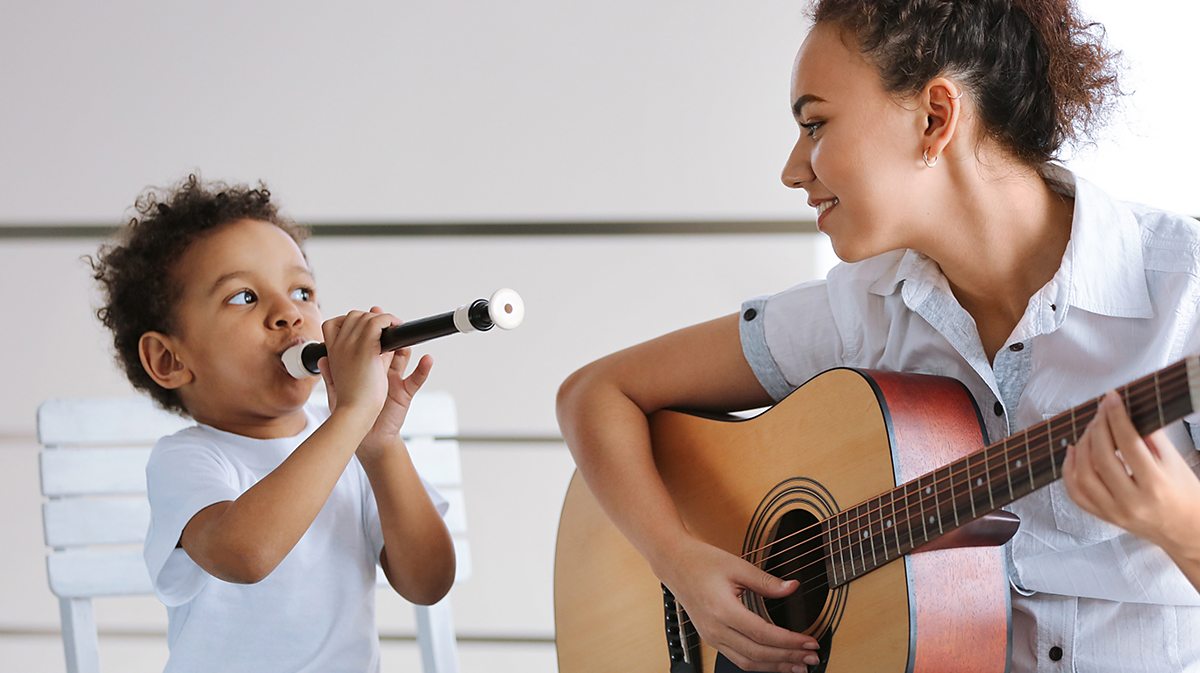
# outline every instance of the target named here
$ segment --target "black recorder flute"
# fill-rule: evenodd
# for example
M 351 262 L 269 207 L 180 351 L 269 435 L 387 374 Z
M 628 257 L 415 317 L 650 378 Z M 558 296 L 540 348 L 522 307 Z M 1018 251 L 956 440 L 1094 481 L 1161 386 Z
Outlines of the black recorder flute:
M 384 329 L 380 339 L 381 353 L 399 349 L 451 334 L 490 330 L 494 325 L 508 331 L 520 325 L 524 316 L 524 302 L 515 290 L 504 288 L 493 293 L 489 299 L 478 299 L 453 311 L 420 319 Z M 317 361 L 328 353 L 323 342 L 311 341 L 293 347 L 284 352 L 281 357 L 289 374 L 298 379 L 320 374 Z

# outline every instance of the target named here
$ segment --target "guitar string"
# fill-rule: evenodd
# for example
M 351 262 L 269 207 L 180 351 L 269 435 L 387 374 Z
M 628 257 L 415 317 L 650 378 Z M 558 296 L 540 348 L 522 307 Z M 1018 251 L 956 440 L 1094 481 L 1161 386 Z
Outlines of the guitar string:
M 1155 395 L 1156 400 L 1161 395 L 1169 396 L 1178 394 L 1177 386 L 1173 385 L 1177 382 L 1172 379 L 1170 382 L 1170 387 L 1160 385 L 1160 389 L 1157 393 L 1140 388 L 1137 390 L 1130 390 L 1126 399 L 1126 403 L 1127 409 L 1130 409 L 1132 415 L 1139 415 L 1145 413 L 1150 410 L 1159 409 L 1157 401 L 1144 400 L 1150 404 L 1142 404 L 1141 396 Z M 819 588 L 827 584 L 823 578 L 818 577 L 813 579 L 815 583 L 810 582 L 808 588 L 803 584 L 794 592 L 782 600 L 788 601 L 805 596 L 813 592 L 815 588 Z M 1083 422 L 1085 423 L 1090 422 L 1091 418 L 1080 418 L 1079 413 L 1090 413 L 1094 418 L 1095 408 L 1089 409 L 1088 407 L 1098 406 L 1098 401 L 1103 398 L 1098 398 L 1089 402 L 1080 405 L 1071 410 L 1076 412 L 1075 423 Z M 822 551 L 821 545 L 808 552 L 805 552 L 794 557 L 775 566 L 776 569 L 794 562 L 807 555 L 811 555 L 814 552 L 818 552 Z M 765 549 L 777 543 L 781 540 L 789 538 L 801 533 L 823 523 L 824 522 L 818 522 L 807 527 L 767 545 L 758 549 L 760 550 Z M 817 563 L 819 563 L 834 556 L 834 554 L 830 554 L 825 556 L 820 557 L 795 571 L 792 576 L 801 571 Z M 882 549 L 885 560 L 884 564 L 875 564 L 876 568 L 893 560 L 887 557 L 888 552 L 886 542 Z M 787 549 L 793 549 L 804 544 L 804 542 L 810 542 L 818 538 L 814 536 Z M 1053 446 L 1049 444 L 1049 451 L 1045 454 L 1053 462 Z M 1016 434 L 1009 438 L 989 448 L 994 448 L 1007 443 L 1009 439 L 1016 437 Z M 866 554 L 861 552 L 861 544 L 860 546 L 860 554 L 863 558 L 863 567 L 866 568 Z M 1128 389 L 1132 389 L 1138 384 L 1143 382 L 1140 380 L 1126 387 Z M 852 535 L 852 532 L 830 541 L 836 541 Z M 681 623 L 681 627 L 686 624 L 690 623 L 690 619 L 686 618 Z M 905 523 L 912 523 L 913 517 L 906 517 Z M 848 520 L 846 523 L 863 518 L 860 514 L 856 519 Z M 1040 455 L 1036 461 L 1031 458 L 1031 462 L 1036 462 L 1044 457 Z M 1062 416 L 1061 414 L 1050 421 L 1059 420 Z M 1013 448 L 1018 447 L 1006 447 L 1006 454 Z M 1131 398 L 1136 395 L 1140 400 L 1135 401 Z M 918 502 L 927 502 L 928 499 L 923 498 Z M 783 552 L 778 552 L 771 556 L 776 556 Z M 876 546 L 872 544 L 872 552 Z M 1002 483 L 998 480 L 995 480 L 997 484 Z M 938 516 L 942 513 L 938 509 Z M 781 579 L 787 579 L 787 577 L 781 577 Z M 1137 410 L 1133 411 L 1136 405 Z M 861 503 L 855 507 L 863 505 Z M 951 477 L 948 473 L 947 478 Z M 1047 424 L 1038 424 L 1042 426 Z M 1030 435 L 1035 437 L 1039 435 Z M 1025 443 L 1028 444 L 1028 438 Z M 860 529 L 854 532 L 859 532 Z M 1064 412 L 1068 414 L 1071 412 Z M 1161 376 L 1160 381 L 1161 384 Z
M 1055 422 L 1060 420 L 1070 424 L 1070 421 L 1063 417 L 1075 411 L 1074 425 L 1090 423 L 1096 412 L 1102 396 L 1078 406 L 1045 422 L 1039 424 L 1039 429 L 1044 428 L 1051 432 L 1047 433 L 1039 432 L 1035 434 L 1028 434 L 1028 429 L 1021 434 L 1026 434 L 1024 442 L 1009 446 L 1011 440 L 1018 436 L 1015 434 L 972 455 L 987 454 L 989 450 L 1004 447 L 1003 455 L 999 456 L 1001 466 L 1007 464 L 1006 458 L 1015 449 L 1023 449 L 1026 454 L 1030 456 L 1031 465 L 1048 458 L 1053 463 L 1053 445 L 1047 443 L 1048 451 L 1043 455 L 1039 454 L 1037 458 L 1033 458 L 1029 450 L 1030 440 L 1035 438 L 1039 439 L 1044 436 L 1050 437 L 1054 435 L 1053 431 Z M 1159 382 L 1157 390 L 1147 390 L 1143 384 L 1154 376 L 1147 377 L 1134 382 L 1125 387 L 1126 393 L 1124 399 L 1127 409 L 1132 416 L 1136 416 L 1156 410 L 1161 410 L 1158 401 L 1159 397 L 1168 397 L 1179 394 L 1180 388 L 1177 374 L 1183 372 L 1184 393 L 1188 387 L 1188 383 L 1185 369 L 1180 366 L 1179 371 L 1171 371 L 1166 379 L 1161 375 L 1161 371 L 1172 370 L 1172 366 L 1160 371 Z M 743 559 L 757 552 L 775 545 L 782 541 L 796 536 L 830 520 L 827 519 L 809 526 L 742 555 Z M 817 548 L 802 553 L 775 565 L 773 569 L 765 569 L 766 572 L 781 568 L 815 552 L 822 551 L 820 544 Z M 760 563 L 800 546 L 818 539 L 819 535 L 810 537 L 792 546 L 759 560 Z M 882 503 L 878 508 L 872 509 L 842 523 L 837 524 L 837 529 L 848 525 L 853 522 L 859 521 L 873 512 L 883 510 Z M 793 572 L 792 576 L 813 565 L 833 557 L 833 553 L 820 557 Z M 911 524 L 915 519 L 907 514 L 913 507 L 907 504 L 908 499 L 906 495 L 906 504 L 901 508 L 894 508 L 895 502 L 892 503 L 894 510 L 904 509 L 906 515 L 904 524 Z M 813 590 L 810 586 L 807 591 L 798 591 L 806 587 L 802 585 L 798 590 L 783 600 L 790 600 L 807 595 Z M 829 540 L 830 543 L 839 541 L 849 537 L 854 537 L 856 533 L 862 532 L 861 528 Z M 992 479 L 989 472 L 989 487 L 1008 483 L 1008 475 L 1002 480 L 998 478 Z M 887 542 L 885 541 L 881 550 L 885 560 L 885 564 L 895 559 L 888 558 Z M 964 462 L 967 468 L 963 473 L 969 472 L 972 466 L 963 458 L 955 462 Z M 922 505 L 931 499 L 923 496 L 918 500 L 918 504 Z M 866 554 L 862 552 L 860 543 L 860 554 L 863 558 L 863 567 L 868 566 L 865 559 Z M 945 480 L 950 480 L 956 473 L 952 471 L 947 473 Z M 686 617 L 681 622 L 681 627 L 691 623 Z M 822 587 L 826 582 L 821 578 L 814 578 Z M 842 511 L 846 512 L 863 505 L 863 502 L 853 507 Z M 919 480 L 909 481 L 906 485 L 919 482 Z M 884 538 L 886 534 L 881 530 L 880 538 Z M 872 553 L 877 546 L 872 541 Z M 938 488 L 939 495 L 947 492 Z M 938 478 L 933 484 L 941 482 L 943 478 Z M 993 457 L 989 457 L 986 462 L 990 464 Z M 939 517 L 941 516 L 940 507 L 936 512 Z M 953 483 L 948 492 L 953 493 Z M 1154 399 L 1143 399 L 1152 396 Z M 1088 417 L 1080 417 L 1085 413 Z M 1038 453 L 1044 449 L 1036 449 Z M 927 474 L 936 474 L 936 469 L 935 471 Z M 876 564 L 876 568 L 884 564 Z M 914 549 L 920 546 L 915 544 Z M 968 491 L 973 487 L 968 486 Z M 952 463 L 949 467 L 953 467 L 954 463 Z M 924 542 L 928 542 L 928 536 Z M 950 502 L 955 502 L 953 498 Z
M 900 526 L 910 525 L 910 531 L 915 530 L 916 526 L 911 526 L 916 517 L 907 516 L 913 508 L 909 505 L 905 504 L 904 506 L 897 508 L 893 500 L 893 510 L 896 512 L 903 510 L 905 517 L 901 523 L 893 525 L 897 539 L 899 535 L 898 531 Z M 893 559 L 887 558 L 890 553 L 886 539 L 886 530 L 881 527 L 879 538 L 884 540 L 881 546 L 877 545 L 872 538 L 870 553 L 874 556 L 874 552 L 878 549 L 885 558 L 885 563 Z M 820 551 L 820 547 L 797 555 L 782 562 L 777 564 L 772 568 L 765 568 L 766 573 L 773 570 L 777 570 L 785 566 L 798 561 L 799 559 L 809 555 L 816 551 Z M 799 546 L 817 539 L 816 537 L 810 537 L 805 540 L 773 554 L 759 561 L 760 563 L 765 561 L 770 558 L 776 557 Z M 848 537 L 857 539 L 859 534 L 865 531 L 861 528 L 856 528 L 836 538 L 831 538 L 830 543 L 841 541 Z M 966 510 L 961 505 L 961 500 L 951 497 L 951 504 L 958 505 L 951 513 L 957 515 L 960 511 L 964 518 L 971 518 L 966 516 Z M 1002 486 L 1008 483 L 1007 475 L 1004 479 L 998 477 L 995 479 L 990 479 L 987 483 L 989 487 L 989 492 L 993 492 L 992 486 Z M 1043 455 L 1040 453 L 1043 449 L 1037 449 L 1038 457 L 1031 462 L 1037 463 L 1048 457 L 1053 462 L 1053 446 L 1050 446 L 1050 451 Z M 1017 446 L 1007 447 L 1005 452 L 1006 456 L 1000 456 L 1002 465 L 1007 464 L 1007 460 L 1002 460 L 1012 453 L 1012 449 L 1016 449 L 1025 448 L 1018 444 Z M 831 554 L 828 556 L 819 558 L 812 563 L 797 569 L 797 572 L 825 559 L 826 558 L 831 558 L 836 554 Z M 864 568 L 868 565 L 866 561 L 866 553 L 862 551 L 862 543 L 858 543 L 860 548 L 859 553 L 863 560 L 862 564 Z M 1130 412 L 1136 414 L 1146 413 L 1147 409 L 1142 405 L 1136 410 Z M 1094 414 L 1093 410 L 1088 410 L 1083 408 L 1090 405 L 1086 404 L 1081 406 L 1076 409 L 1082 411 Z M 836 528 L 840 528 L 844 525 L 848 525 L 851 522 L 862 518 L 861 516 L 856 519 L 847 520 L 846 524 L 837 524 Z M 869 529 L 872 525 L 868 517 L 868 528 L 865 532 L 870 536 L 875 534 Z M 936 514 L 939 519 L 939 526 L 942 513 L 940 508 L 935 510 Z M 917 502 L 921 504 L 928 502 L 928 498 L 921 498 Z M 1157 403 L 1150 403 L 1150 410 L 1157 409 Z M 974 500 L 974 494 L 973 487 L 967 486 L 972 496 L 972 500 Z M 882 512 L 883 506 L 880 507 L 870 511 L 878 511 Z M 1085 423 L 1090 422 L 1090 418 L 1082 419 Z M 881 513 L 880 520 L 882 526 L 883 517 Z M 1134 405 L 1126 403 L 1132 409 Z M 927 535 L 924 543 L 929 541 Z M 953 494 L 953 486 L 949 491 Z M 1077 423 L 1081 420 L 1077 417 L 1076 419 Z M 914 545 L 914 549 L 921 545 Z M 1027 454 L 1032 455 L 1032 453 L 1026 451 Z M 850 544 L 854 545 L 854 539 Z M 1038 435 L 1031 435 L 1032 438 Z M 925 524 L 921 523 L 924 529 Z M 861 539 L 870 539 L 870 537 Z M 853 554 L 853 550 L 849 553 Z M 893 517 L 894 519 L 899 517 Z
M 968 456 L 957 459 L 948 465 L 920 476 L 891 491 L 891 494 L 905 488 L 905 509 L 910 506 L 906 503 L 911 499 L 906 489 L 913 484 L 920 486 L 920 480 L 932 475 L 936 476 L 934 481 L 924 485 L 923 490 L 937 503 L 937 495 L 951 494 L 951 502 L 955 502 L 953 477 L 970 473 L 971 468 L 977 469 L 982 466 L 988 474 L 988 486 L 1008 483 L 1012 473 L 1005 471 L 1003 481 L 999 476 L 993 479 L 991 475 L 991 467 L 1004 468 L 1014 450 L 1023 451 L 1033 460 L 1033 454 L 1029 451 L 1031 440 L 1055 436 L 1056 423 L 1060 425 L 1071 425 L 1073 434 L 1077 425 L 1085 425 L 1094 417 L 1100 398 L 1095 398 L 1055 417 L 1024 430 Z M 1158 392 L 1144 390 L 1130 391 L 1125 399 L 1127 408 L 1130 414 L 1136 416 L 1158 409 L 1157 399 L 1159 394 L 1174 395 L 1180 392 L 1176 386 L 1170 384 L 1170 388 L 1160 385 Z M 743 554 L 744 559 L 782 541 L 803 533 L 829 520 L 825 519 Z M 885 504 L 881 499 L 879 506 L 865 511 L 853 518 L 838 523 L 838 527 L 846 527 L 876 512 L 882 512 Z M 1004 448 L 1003 452 L 985 456 L 986 460 L 973 466 L 969 461 L 974 457 L 992 453 L 998 448 Z M 950 481 L 950 488 L 944 490 L 939 487 L 935 494 L 928 489 Z M 867 500 L 848 508 L 837 514 L 849 512 L 871 502 Z M 917 504 L 922 506 L 931 499 L 925 496 L 917 500 Z M 936 473 L 943 469 L 948 471 L 944 477 L 937 477 Z M 1018 443 L 1010 441 L 1024 434 L 1024 440 Z M 955 471 L 954 467 L 961 463 L 965 470 Z M 974 487 L 964 484 L 967 490 L 973 494 Z M 1153 399 L 1142 400 L 1142 395 L 1153 396 Z M 1068 415 L 1072 412 L 1077 412 L 1073 420 Z M 853 532 L 861 532 L 862 528 L 855 528 Z M 785 549 L 772 555 L 776 555 L 789 550 Z M 829 541 L 833 542 L 843 538 L 836 538 Z M 1039 454 L 1038 460 L 1046 457 Z M 766 561 L 771 556 L 759 560 Z M 894 496 L 891 504 L 895 506 Z M 940 507 L 934 510 L 940 513 Z M 1030 432 L 1037 427 L 1037 432 Z M 884 497 L 882 493 L 877 499 Z

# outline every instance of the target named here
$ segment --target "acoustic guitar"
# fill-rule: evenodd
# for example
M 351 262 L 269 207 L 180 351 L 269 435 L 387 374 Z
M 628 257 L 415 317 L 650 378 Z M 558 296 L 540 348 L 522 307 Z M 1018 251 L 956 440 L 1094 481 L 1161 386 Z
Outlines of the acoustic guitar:
M 998 509 L 1060 478 L 1067 445 L 1075 443 L 1096 413 L 1099 397 L 989 446 L 975 402 L 962 383 L 945 377 L 840 368 L 819 375 L 753 419 L 717 418 L 664 409 L 649 418 L 655 464 L 689 531 L 698 538 L 744 558 L 778 577 L 799 579 L 799 588 L 789 597 L 773 601 L 746 591 L 742 598 L 746 608 L 780 626 L 814 636 L 820 642 L 818 673 L 1005 672 L 1009 656 L 1009 593 L 1002 545 L 1017 530 L 1017 518 Z M 609 521 L 578 473 L 568 487 L 559 528 L 555 564 L 555 620 L 559 673 L 720 673 L 741 671 L 699 638 L 686 613 L 637 552 Z M 1143 436 L 1200 408 L 1200 357 L 1190 357 L 1119 389 L 1137 429 Z

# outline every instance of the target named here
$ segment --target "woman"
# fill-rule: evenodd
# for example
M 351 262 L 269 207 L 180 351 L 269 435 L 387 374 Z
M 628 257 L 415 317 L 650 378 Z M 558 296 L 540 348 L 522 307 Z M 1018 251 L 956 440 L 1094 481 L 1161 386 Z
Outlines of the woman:
M 842 263 L 823 280 L 745 303 L 741 312 L 672 333 L 596 361 L 570 376 L 559 391 L 559 422 L 581 472 L 602 506 L 687 610 L 700 635 L 745 671 L 803 671 L 817 660 L 815 640 L 768 623 L 745 609 L 737 598 L 743 590 L 780 598 L 797 587 L 689 535 L 653 467 L 645 415 L 665 407 L 729 410 L 768 406 L 826 368 L 845 366 L 940 374 L 960 379 L 975 396 L 990 437 L 1001 438 L 1200 350 L 1200 227 L 1192 219 L 1121 203 L 1051 162 L 1066 142 L 1083 140 L 1117 90 L 1112 54 L 1101 43 L 1102 29 L 1082 21 L 1070 0 L 819 0 L 813 8 L 814 26 L 796 56 L 792 84 L 793 112 L 802 131 L 781 176 L 788 187 L 803 189 Z M 1022 528 L 1008 545 L 1013 614 L 1012 670 L 1200 671 L 1200 483 L 1195 474 L 1200 457 L 1183 423 L 1140 440 L 1120 404 L 1106 404 L 1063 464 L 1064 479 L 1013 504 Z

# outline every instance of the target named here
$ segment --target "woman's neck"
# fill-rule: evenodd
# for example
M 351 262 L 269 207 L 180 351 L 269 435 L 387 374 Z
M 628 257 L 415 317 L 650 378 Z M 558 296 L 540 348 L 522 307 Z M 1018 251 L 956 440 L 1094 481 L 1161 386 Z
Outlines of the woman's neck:
M 945 184 L 948 193 L 933 203 L 950 204 L 936 216 L 940 226 L 930 227 L 931 234 L 919 249 L 939 264 L 960 304 L 980 323 L 1007 325 L 1010 333 L 1024 313 L 1030 297 L 1050 280 L 1058 270 L 1071 234 L 1073 200 L 1054 191 L 1038 173 L 1028 169 L 1000 177 L 980 175 L 976 164 L 950 174 Z

